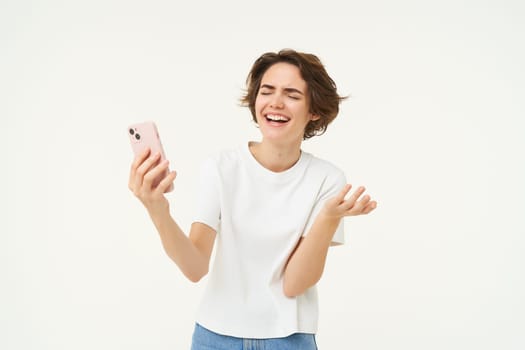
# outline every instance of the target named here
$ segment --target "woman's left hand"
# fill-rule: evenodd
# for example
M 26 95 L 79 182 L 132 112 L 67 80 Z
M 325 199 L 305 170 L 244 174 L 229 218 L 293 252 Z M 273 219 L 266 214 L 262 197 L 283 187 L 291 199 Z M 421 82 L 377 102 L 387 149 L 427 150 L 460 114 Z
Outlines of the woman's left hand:
M 347 184 L 337 196 L 327 200 L 322 211 L 325 216 L 335 218 L 341 218 L 347 216 L 354 216 L 368 214 L 377 207 L 377 201 L 372 201 L 369 195 L 363 195 L 366 189 L 362 186 L 355 190 L 346 200 L 345 198 L 352 187 L 352 184 Z

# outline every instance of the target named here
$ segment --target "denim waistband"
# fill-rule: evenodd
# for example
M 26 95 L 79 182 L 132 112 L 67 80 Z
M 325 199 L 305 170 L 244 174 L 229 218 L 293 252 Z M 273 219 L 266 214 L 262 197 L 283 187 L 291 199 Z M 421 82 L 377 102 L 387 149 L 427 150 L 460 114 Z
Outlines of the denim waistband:
M 255 339 L 235 337 L 219 334 L 209 330 L 197 323 L 193 334 L 191 350 L 317 350 L 317 347 L 314 334 L 304 333 L 295 333 L 289 336 L 281 338 Z

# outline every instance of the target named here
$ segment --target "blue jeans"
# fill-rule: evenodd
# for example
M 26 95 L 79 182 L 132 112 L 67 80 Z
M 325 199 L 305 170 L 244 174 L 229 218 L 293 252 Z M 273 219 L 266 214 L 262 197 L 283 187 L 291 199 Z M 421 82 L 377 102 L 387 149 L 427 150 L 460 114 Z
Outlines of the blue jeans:
M 205 328 L 197 323 L 193 334 L 191 350 L 300 350 L 317 350 L 317 347 L 314 334 L 300 333 L 295 333 L 287 337 L 281 338 L 257 339 L 250 339 L 240 338 L 217 334 Z

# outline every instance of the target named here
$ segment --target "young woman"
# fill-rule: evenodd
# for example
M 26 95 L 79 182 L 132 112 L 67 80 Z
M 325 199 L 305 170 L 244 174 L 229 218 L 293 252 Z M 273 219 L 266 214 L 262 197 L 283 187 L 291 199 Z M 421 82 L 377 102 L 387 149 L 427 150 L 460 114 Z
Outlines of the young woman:
M 335 166 L 301 150 L 302 140 L 323 133 L 338 113 L 341 100 L 335 85 L 317 56 L 292 50 L 283 50 L 277 53 L 266 53 L 257 59 L 248 75 L 247 91 L 241 100 L 249 109 L 263 136 L 259 142 L 249 142 L 235 149 L 221 152 L 207 159 L 202 165 L 197 210 L 189 235 L 185 235 L 170 215 L 169 204 L 163 193 L 174 181 L 176 173 L 170 172 L 156 188 L 151 182 L 169 166 L 166 162 L 158 164 L 159 155 L 146 151 L 135 159 L 131 167 L 129 187 L 145 206 L 160 235 L 164 250 L 190 281 L 197 282 L 208 273 L 211 253 L 216 243 L 216 256 L 199 311 L 193 337 L 192 350 L 217 349 L 316 349 L 315 338 L 318 318 L 316 284 L 322 275 L 329 246 L 343 243 L 343 217 L 371 213 L 377 205 L 361 186 L 351 193 L 343 172 Z

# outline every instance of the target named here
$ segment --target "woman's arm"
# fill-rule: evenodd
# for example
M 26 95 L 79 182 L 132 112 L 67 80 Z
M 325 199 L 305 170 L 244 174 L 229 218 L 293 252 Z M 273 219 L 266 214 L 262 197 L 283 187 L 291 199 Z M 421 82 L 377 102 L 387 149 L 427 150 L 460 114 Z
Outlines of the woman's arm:
M 313 224 L 305 238 L 301 238 L 293 253 L 291 254 L 284 271 L 283 289 L 284 293 L 287 297 L 294 297 L 303 293 L 309 288 L 317 283 L 320 279 L 324 270 L 327 254 L 331 241 L 340 221 L 346 216 L 351 216 L 367 214 L 376 208 L 377 204 L 375 201 L 370 201 L 370 196 L 366 195 L 359 199 L 365 190 L 363 186 L 359 188 L 345 201 L 345 197 L 352 185 L 346 185 L 340 193 L 340 194 L 333 198 L 328 200 L 316 218 Z
M 186 277 L 193 282 L 199 281 L 208 271 L 210 258 L 214 243 L 216 232 L 210 227 L 201 223 L 194 223 L 191 228 L 189 237 L 185 235 L 170 214 L 169 203 L 164 195 L 164 191 L 171 186 L 176 176 L 176 172 L 170 172 L 155 188 L 152 181 L 169 168 L 167 161 L 157 164 L 160 154 L 148 156 L 150 152 L 148 149 L 136 157 L 131 167 L 129 182 L 129 188 L 145 206 L 160 236 L 164 249 L 169 257 L 175 262 Z
M 163 247 L 166 253 L 177 265 L 183 274 L 192 282 L 197 282 L 208 273 L 210 259 L 214 244 L 216 232 L 210 227 L 202 223 L 194 222 L 191 227 L 189 239 L 184 233 L 172 217 L 168 214 L 161 217 L 151 217 L 159 233 Z

